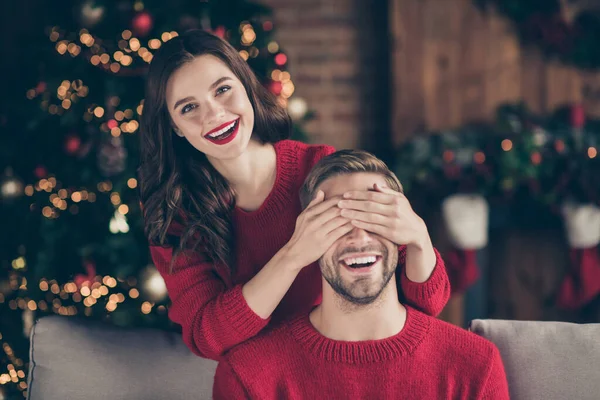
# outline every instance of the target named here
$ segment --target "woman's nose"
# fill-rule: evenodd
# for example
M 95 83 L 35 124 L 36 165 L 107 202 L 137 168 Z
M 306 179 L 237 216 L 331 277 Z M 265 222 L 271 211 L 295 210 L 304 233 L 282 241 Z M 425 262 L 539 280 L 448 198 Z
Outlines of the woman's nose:
M 208 125 L 212 125 L 216 124 L 221 123 L 225 113 L 224 107 L 218 102 L 212 100 L 208 101 L 205 107 L 205 112 L 204 119 Z

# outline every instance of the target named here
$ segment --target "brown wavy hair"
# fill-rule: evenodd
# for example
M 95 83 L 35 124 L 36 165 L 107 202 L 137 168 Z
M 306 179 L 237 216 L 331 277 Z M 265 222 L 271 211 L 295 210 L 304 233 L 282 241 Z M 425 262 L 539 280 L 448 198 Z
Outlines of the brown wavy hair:
M 183 65 L 202 55 L 212 55 L 224 62 L 243 85 L 253 108 L 255 120 L 252 137 L 264 143 L 273 143 L 291 137 L 291 120 L 285 109 L 279 105 L 274 95 L 264 88 L 246 62 L 230 44 L 216 36 L 201 30 L 191 30 L 170 40 L 155 53 L 148 72 L 140 127 L 141 147 L 141 158 L 138 170 L 140 198 L 143 209 L 145 233 L 150 245 L 173 246 L 175 250 L 171 264 L 172 269 L 175 258 L 185 251 L 200 251 L 211 262 L 224 265 L 227 273 L 233 273 L 235 269 L 232 247 L 233 235 L 232 214 L 235 203 L 234 193 L 230 185 L 209 162 L 205 155 L 192 146 L 187 140 L 175 135 L 166 104 L 166 88 L 169 77 Z
M 403 187 L 396 175 L 392 172 L 384 162 L 372 154 L 363 150 L 347 149 L 337 151 L 319 160 L 311 170 L 305 180 L 300 190 L 300 199 L 303 210 L 307 206 L 314 197 L 319 186 L 326 180 L 335 176 L 356 173 L 373 173 L 382 175 L 390 189 L 403 194 Z

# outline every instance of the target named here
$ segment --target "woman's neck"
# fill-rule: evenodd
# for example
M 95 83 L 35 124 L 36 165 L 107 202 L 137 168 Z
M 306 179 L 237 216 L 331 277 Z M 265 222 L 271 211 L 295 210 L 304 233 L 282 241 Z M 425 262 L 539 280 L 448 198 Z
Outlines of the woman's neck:
M 235 193 L 236 201 L 239 207 L 246 209 L 258 208 L 269 194 L 275 181 L 277 167 L 275 150 L 273 144 L 269 143 L 264 144 L 254 140 L 250 140 L 247 149 L 241 155 L 234 159 L 222 160 L 209 159 L 211 163 L 218 172 L 228 181 Z

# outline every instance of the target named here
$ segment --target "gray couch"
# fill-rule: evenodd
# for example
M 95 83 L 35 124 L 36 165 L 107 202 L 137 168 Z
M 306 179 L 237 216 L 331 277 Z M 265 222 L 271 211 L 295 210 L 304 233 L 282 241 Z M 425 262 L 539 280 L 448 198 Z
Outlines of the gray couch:
M 216 363 L 193 355 L 182 342 L 178 334 L 146 329 L 128 330 L 110 327 L 67 317 L 53 316 L 40 319 L 32 329 L 28 400 L 122 399 L 167 400 L 210 399 Z M 535 400 L 557 400 L 600 399 L 600 324 L 579 325 L 566 323 L 487 320 L 474 320 L 470 330 L 495 342 L 504 360 L 512 399 Z

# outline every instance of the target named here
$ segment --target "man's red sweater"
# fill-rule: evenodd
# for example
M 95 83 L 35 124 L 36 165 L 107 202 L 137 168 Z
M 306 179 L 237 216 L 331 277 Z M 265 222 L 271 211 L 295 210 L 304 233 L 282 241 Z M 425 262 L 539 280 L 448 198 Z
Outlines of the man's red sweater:
M 155 264 L 165 281 L 171 302 L 169 313 L 170 319 L 182 326 L 183 339 L 189 348 L 198 355 L 217 360 L 226 351 L 258 334 L 272 319 L 274 323 L 297 313 L 306 313 L 321 300 L 321 273 L 317 263 L 303 268 L 270 319 L 263 319 L 252 311 L 242 295 L 242 285 L 249 281 L 289 240 L 294 232 L 296 220 L 302 210 L 299 198 L 299 190 L 311 168 L 318 160 L 335 151 L 332 146 L 310 145 L 286 139 L 275 144 L 277 164 L 277 174 L 273 189 L 259 209 L 249 213 L 235 207 L 233 219 L 235 251 L 237 261 L 235 275 L 231 277 L 222 273 L 227 267 L 217 268 L 200 253 L 178 257 L 170 273 L 170 265 L 173 251 L 171 247 L 150 246 L 151 254 Z M 450 286 L 443 261 L 437 252 L 437 264 L 429 280 L 423 283 L 416 283 L 409 280 L 404 273 L 399 273 L 399 292 L 404 296 L 403 301 L 431 315 L 437 316 L 446 304 L 450 293 Z M 400 246 L 399 265 L 403 265 L 405 258 L 405 246 Z
M 331 340 L 321 335 L 312 325 L 307 314 L 279 326 L 231 350 L 218 365 L 213 390 L 213 399 L 258 399 L 262 400 L 291 399 L 478 399 L 509 399 L 509 394 L 504 368 L 498 349 L 489 341 L 472 333 L 407 307 L 407 319 L 404 327 L 397 335 L 381 340 L 350 342 Z

